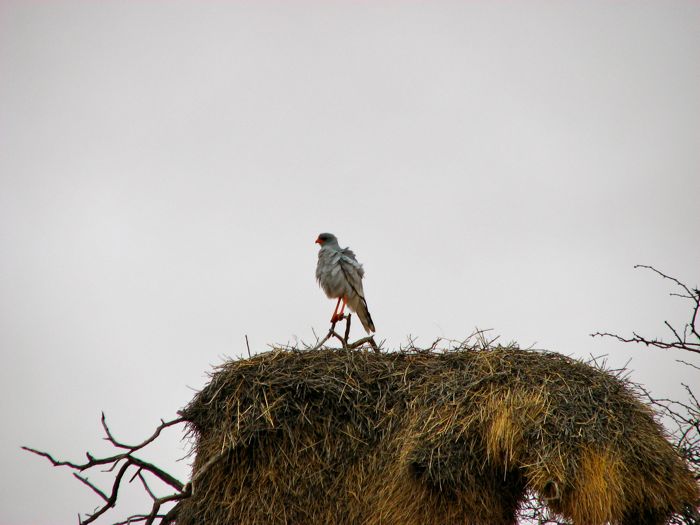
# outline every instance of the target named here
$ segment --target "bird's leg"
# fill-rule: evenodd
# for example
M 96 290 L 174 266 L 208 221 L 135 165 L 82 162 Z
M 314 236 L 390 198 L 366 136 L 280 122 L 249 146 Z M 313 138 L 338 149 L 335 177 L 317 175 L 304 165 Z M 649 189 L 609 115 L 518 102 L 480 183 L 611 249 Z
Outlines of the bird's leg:
M 341 300 L 339 297 L 335 307 L 334 312 L 331 319 L 331 323 L 334 324 L 341 318 L 338 314 L 338 308 L 340 304 Z
M 343 318 L 344 310 L 345 307 L 347 303 L 347 299 L 348 298 L 344 297 L 342 299 L 342 304 L 341 309 L 337 316 L 339 320 Z

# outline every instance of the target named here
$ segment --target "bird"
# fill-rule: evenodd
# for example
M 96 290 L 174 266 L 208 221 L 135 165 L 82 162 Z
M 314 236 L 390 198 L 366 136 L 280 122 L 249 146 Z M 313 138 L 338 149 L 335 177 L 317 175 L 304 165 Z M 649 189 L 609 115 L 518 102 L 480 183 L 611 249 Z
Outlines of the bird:
M 342 249 L 339 245 L 337 237 L 330 233 L 320 233 L 315 241 L 320 247 L 316 272 L 316 279 L 328 298 L 338 298 L 331 322 L 333 324 L 342 319 L 345 306 L 356 313 L 367 333 L 376 332 L 375 327 L 368 309 L 363 289 L 362 280 L 364 273 L 363 267 L 357 260 L 354 252 L 347 247 Z M 342 306 L 338 309 L 342 301 Z

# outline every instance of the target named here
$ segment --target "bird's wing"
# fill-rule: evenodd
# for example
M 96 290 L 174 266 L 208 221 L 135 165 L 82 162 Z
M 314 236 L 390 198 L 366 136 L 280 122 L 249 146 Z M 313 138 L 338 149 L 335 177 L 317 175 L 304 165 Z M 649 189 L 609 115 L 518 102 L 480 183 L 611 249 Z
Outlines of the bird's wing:
M 349 288 L 353 291 L 353 294 L 349 294 L 347 305 L 356 312 L 363 326 L 368 333 L 375 332 L 375 327 L 370 314 L 364 294 L 362 283 L 362 279 L 364 275 L 364 270 L 361 264 L 357 261 L 353 252 L 346 247 L 341 253 L 339 265 Z
M 364 270 L 361 264 L 358 262 L 354 253 L 351 249 L 346 247 L 340 251 L 341 257 L 341 262 L 344 262 L 356 268 L 357 273 L 358 272 L 360 279 L 364 277 Z
M 346 281 L 350 289 L 358 296 L 364 299 L 364 295 L 362 283 L 362 279 L 364 275 L 364 270 L 362 266 L 357 260 L 354 253 L 350 249 L 346 248 L 340 251 L 340 255 L 339 266 Z

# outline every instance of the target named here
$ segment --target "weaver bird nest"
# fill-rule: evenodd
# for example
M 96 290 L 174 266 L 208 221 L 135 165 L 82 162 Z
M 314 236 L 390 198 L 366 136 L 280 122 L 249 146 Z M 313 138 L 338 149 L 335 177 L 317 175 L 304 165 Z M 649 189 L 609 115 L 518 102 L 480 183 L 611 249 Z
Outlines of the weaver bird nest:
M 528 493 L 534 493 L 555 513 L 578 524 L 662 524 L 674 514 L 692 513 L 698 504 L 698 485 L 633 385 L 623 377 L 558 354 L 522 350 L 515 347 L 473 348 L 464 345 L 448 351 L 410 349 L 391 353 L 321 349 L 310 350 L 280 349 L 223 364 L 212 374 L 210 382 L 181 413 L 195 440 L 192 495 L 179 503 L 177 525 L 270 524 L 511 524 Z

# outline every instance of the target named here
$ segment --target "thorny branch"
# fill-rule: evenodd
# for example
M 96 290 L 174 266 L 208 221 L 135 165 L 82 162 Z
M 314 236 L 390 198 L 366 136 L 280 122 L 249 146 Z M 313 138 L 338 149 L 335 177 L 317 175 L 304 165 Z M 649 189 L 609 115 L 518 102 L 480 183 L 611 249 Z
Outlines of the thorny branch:
M 176 516 L 176 507 L 164 514 L 159 511 L 166 503 L 177 502 L 190 496 L 192 492 L 190 483 L 184 484 L 157 466 L 141 459 L 134 454 L 156 440 L 164 429 L 183 423 L 185 419 L 181 417 L 168 421 L 161 420 L 161 423 L 150 437 L 138 444 L 128 445 L 116 439 L 109 428 L 103 412 L 101 421 L 107 440 L 115 447 L 126 452 L 104 457 L 96 457 L 86 451 L 86 461 L 82 463 L 58 460 L 48 453 L 28 447 L 22 447 L 24 450 L 46 458 L 56 467 L 64 466 L 74 470 L 73 475 L 101 498 L 104 503 L 92 513 L 83 518 L 79 514 L 79 525 L 86 525 L 93 522 L 116 505 L 122 482 L 128 470 L 133 467 L 134 472 L 129 482 L 138 477 L 152 501 L 150 514 L 132 516 L 117 525 L 142 522 L 146 525 L 150 525 L 160 518 L 160 525 L 172 524 Z M 109 495 L 99 488 L 86 476 L 79 474 L 100 466 L 106 466 L 105 472 L 112 472 L 117 469 Z M 145 474 L 149 474 L 174 489 L 174 493 L 161 497 L 156 496 L 148 484 Z

